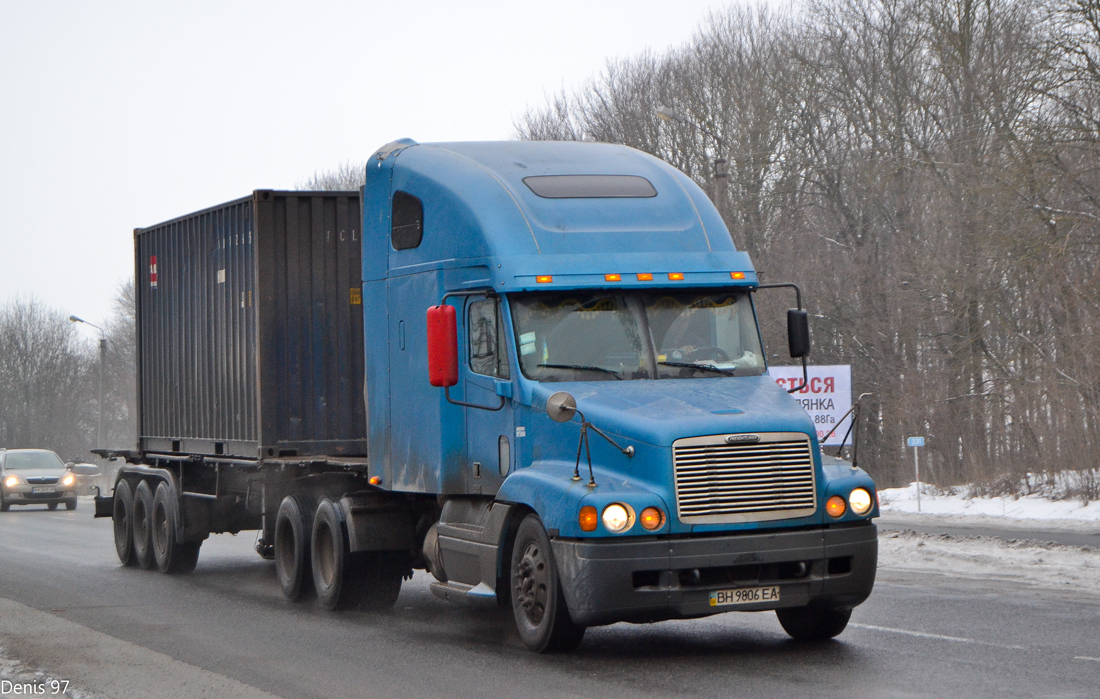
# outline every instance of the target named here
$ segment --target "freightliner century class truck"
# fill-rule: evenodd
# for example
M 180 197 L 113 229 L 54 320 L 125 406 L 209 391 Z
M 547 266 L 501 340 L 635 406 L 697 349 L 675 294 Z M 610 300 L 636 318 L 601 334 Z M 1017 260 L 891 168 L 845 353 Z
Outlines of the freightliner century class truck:
M 136 450 L 100 452 L 124 460 L 111 495 L 97 497 L 96 516 L 112 517 L 121 562 L 168 573 L 193 571 L 202 542 L 212 533 L 258 530 L 257 552 L 274 560 L 281 591 L 291 601 L 316 597 L 325 608 L 389 609 L 414 569 L 430 570 L 434 594 L 459 603 L 510 606 L 521 641 L 535 651 L 573 649 L 589 626 L 704 616 L 721 612 L 775 610 L 784 629 L 798 640 L 834 637 L 873 588 L 877 558 L 875 485 L 864 471 L 822 453 L 813 421 L 768 374 L 753 299 L 762 288 L 748 255 L 736 249 L 716 209 L 691 179 L 659 159 L 624 146 L 578 142 L 418 143 L 406 139 L 384 146 L 369 160 L 362 192 L 255 191 L 252 196 L 136 231 L 139 440 Z M 810 349 L 806 312 L 793 308 L 787 315 L 791 355 L 804 358 Z

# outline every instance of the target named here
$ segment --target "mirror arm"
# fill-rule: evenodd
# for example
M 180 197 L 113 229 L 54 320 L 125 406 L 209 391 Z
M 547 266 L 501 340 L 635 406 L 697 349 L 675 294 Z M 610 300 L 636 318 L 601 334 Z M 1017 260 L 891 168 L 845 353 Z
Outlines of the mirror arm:
M 793 283 L 777 283 L 773 284 L 764 284 L 758 285 L 757 289 L 782 288 L 793 288 L 796 294 L 796 305 L 798 310 L 803 310 L 802 301 L 802 294 L 799 286 Z M 808 383 L 808 373 L 806 356 L 802 356 L 801 361 L 803 372 L 803 380 L 802 384 L 794 388 L 786 390 L 790 395 L 805 388 Z
M 457 291 L 447 292 L 442 298 L 439 305 L 445 305 L 450 298 L 458 297 L 485 296 L 491 298 L 500 298 L 495 290 L 491 288 L 479 288 Z M 449 394 L 449 387 L 444 387 L 446 400 L 451 403 L 459 406 L 485 410 L 490 411 L 500 411 L 504 406 L 507 399 L 503 396 L 500 397 L 500 404 L 496 406 L 488 406 L 459 401 L 451 398 Z

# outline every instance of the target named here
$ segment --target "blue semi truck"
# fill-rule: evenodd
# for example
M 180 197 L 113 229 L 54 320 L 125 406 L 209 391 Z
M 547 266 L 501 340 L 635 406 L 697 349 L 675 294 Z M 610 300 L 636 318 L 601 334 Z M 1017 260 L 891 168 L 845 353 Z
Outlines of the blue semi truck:
M 274 560 L 282 593 L 293 602 L 316 597 L 325 608 L 389 609 L 415 568 L 431 572 L 433 593 L 458 603 L 512 607 L 519 636 L 534 651 L 572 650 L 589 626 L 704 616 L 729 611 L 775 610 L 784 629 L 799 640 L 833 638 L 872 591 L 877 561 L 875 484 L 862 469 L 822 453 L 813 421 L 769 375 L 753 298 L 763 288 L 747 254 L 736 249 L 717 211 L 696 183 L 665 162 L 625 146 L 578 142 L 418 143 L 401 139 L 372 155 L 360 193 L 258 191 L 240 200 L 135 231 L 140 415 L 137 449 L 102 453 L 125 460 L 111 495 L 97 497 L 97 516 L 111 516 L 121 562 L 170 573 L 192 571 L 208 534 L 257 529 L 257 552 Z M 809 353 L 809 326 L 800 302 L 786 315 L 791 356 Z

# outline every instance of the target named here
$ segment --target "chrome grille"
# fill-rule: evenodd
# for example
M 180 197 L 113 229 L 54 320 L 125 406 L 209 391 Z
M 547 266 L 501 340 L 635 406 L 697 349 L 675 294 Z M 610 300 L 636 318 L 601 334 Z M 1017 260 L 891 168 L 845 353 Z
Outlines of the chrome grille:
M 761 521 L 810 515 L 816 510 L 814 467 L 809 437 L 801 433 L 762 433 L 757 442 L 726 443 L 726 435 L 689 438 L 674 441 L 673 450 L 678 511 L 681 522 L 694 524 Z

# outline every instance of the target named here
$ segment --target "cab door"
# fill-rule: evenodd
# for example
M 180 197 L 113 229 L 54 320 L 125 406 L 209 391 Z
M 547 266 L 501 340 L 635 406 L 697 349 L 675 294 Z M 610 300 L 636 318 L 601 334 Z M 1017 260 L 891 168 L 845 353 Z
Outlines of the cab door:
M 473 296 L 467 298 L 465 308 L 465 343 L 466 355 L 461 371 L 466 402 L 482 407 L 465 407 L 468 462 L 467 483 L 472 494 L 494 495 L 513 466 L 514 418 L 511 380 L 506 338 L 500 302 L 496 297 Z

